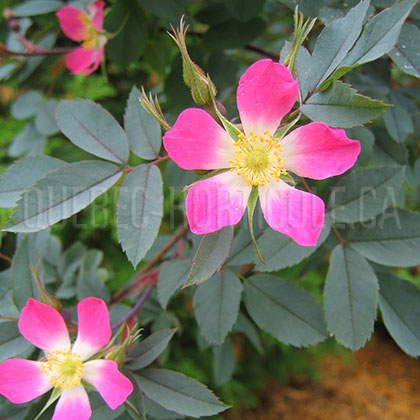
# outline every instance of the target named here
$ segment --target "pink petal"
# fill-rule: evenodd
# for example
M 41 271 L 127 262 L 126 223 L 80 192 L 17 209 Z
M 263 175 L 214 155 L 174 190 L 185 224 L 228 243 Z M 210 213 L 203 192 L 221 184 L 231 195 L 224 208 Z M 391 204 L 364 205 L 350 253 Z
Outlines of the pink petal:
M 7 398 L 13 403 L 18 404 L 27 402 L 32 400 L 43 394 L 54 386 L 49 381 L 47 376 L 40 371 L 41 362 L 19 359 L 9 359 L 0 364 L 0 394 Z
M 282 156 L 285 160 L 285 168 L 295 173 L 300 176 L 307 177 L 314 179 L 323 179 L 343 173 L 353 166 L 360 151 L 360 141 L 348 139 L 343 129 L 332 128 L 321 122 L 314 122 L 298 128 L 293 131 L 284 138 L 281 143 L 283 150 Z
M 101 396 L 111 409 L 115 409 L 123 403 L 133 390 L 133 386 L 129 379 L 122 374 L 118 369 L 118 365 L 115 361 L 109 360 L 95 360 L 84 363 L 85 371 L 83 377 L 84 380 L 91 384 L 97 389 Z
M 82 46 L 77 48 L 66 56 L 65 62 L 66 66 L 72 73 L 76 74 L 80 73 L 85 70 L 95 62 L 96 56 L 96 51 L 94 48 L 86 49 Z
M 61 315 L 53 308 L 45 304 L 30 298 L 25 306 L 22 310 L 18 324 L 19 331 L 30 342 L 37 347 L 50 352 L 54 350 L 70 350 L 70 341 L 66 325 Z
M 304 246 L 315 246 L 324 223 L 324 216 L 325 206 L 323 201 L 318 196 L 297 189 L 282 181 L 274 183 L 271 183 L 259 188 L 259 196 L 263 213 L 268 224 L 271 228 L 284 234 L 290 237 L 298 244 Z
M 220 169 L 229 167 L 229 160 L 233 158 L 234 152 L 233 142 L 231 138 L 223 128 L 205 111 L 197 108 L 190 108 L 185 110 L 181 113 L 172 129 L 165 134 L 163 138 L 164 146 L 171 158 L 183 169 Z
M 85 37 L 85 31 L 86 27 L 82 20 L 83 19 L 89 19 L 87 13 L 80 9 L 75 7 L 69 6 L 64 6 L 56 12 L 61 28 L 65 35 L 69 38 L 76 41 L 82 41 Z
M 102 58 L 104 54 L 104 47 L 103 47 L 99 50 L 95 50 L 93 59 L 93 63 L 91 67 L 87 68 L 84 72 L 84 76 L 86 76 L 90 74 L 96 70 L 99 66 L 101 62 Z M 106 39 L 105 37 L 105 41 L 104 46 L 106 43 Z
M 102 348 L 107 345 L 111 337 L 111 331 L 108 310 L 103 300 L 94 297 L 90 297 L 82 300 L 77 306 L 78 318 L 78 333 L 76 341 L 73 346 L 72 351 L 80 356 L 82 360 L 86 360 Z
M 231 172 L 225 172 L 223 173 L 198 182 L 189 188 L 186 200 L 186 211 L 189 224 L 191 231 L 196 234 L 204 234 L 216 231 L 226 226 L 237 224 L 241 219 L 247 204 L 250 192 L 252 187 L 247 185 L 243 177 Z
M 237 92 L 237 104 L 242 124 L 247 135 L 252 131 L 261 136 L 267 128 L 273 134 L 279 125 L 283 116 L 289 112 L 296 100 L 298 91 L 298 85 L 291 73 L 286 67 L 269 59 L 262 59 L 251 65 L 241 77 Z
M 92 23 L 93 27 L 99 32 L 103 32 L 104 13 L 103 8 L 104 8 L 102 0 L 98 0 L 88 6 L 88 10 L 93 14 Z
M 69 390 L 64 389 L 57 403 L 52 420 L 88 420 L 92 414 L 88 396 L 83 386 L 80 384 L 74 388 Z

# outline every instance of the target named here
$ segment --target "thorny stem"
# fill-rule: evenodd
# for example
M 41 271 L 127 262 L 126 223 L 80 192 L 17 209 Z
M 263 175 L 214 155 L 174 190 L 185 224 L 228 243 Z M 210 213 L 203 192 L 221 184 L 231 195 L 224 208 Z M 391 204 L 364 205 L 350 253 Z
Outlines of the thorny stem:
M 168 240 L 152 258 L 148 263 L 144 265 L 140 271 L 128 282 L 114 296 L 114 301 L 119 300 L 123 296 L 127 296 L 127 290 L 128 294 L 134 285 L 135 287 L 138 282 L 139 277 L 144 278 L 141 276 L 150 271 L 153 267 L 165 254 L 181 237 L 185 236 L 188 231 L 188 226 L 184 225 Z
M 120 320 L 111 326 L 111 329 L 114 331 L 118 329 L 123 323 L 127 321 L 138 313 L 145 302 L 152 291 L 154 286 L 155 286 L 155 282 L 152 282 L 146 289 L 137 302 L 126 316 L 125 316 Z
M 12 258 L 11 258 L 6 255 L 2 253 L 0 253 L 0 258 L 8 262 L 8 263 L 12 263 Z

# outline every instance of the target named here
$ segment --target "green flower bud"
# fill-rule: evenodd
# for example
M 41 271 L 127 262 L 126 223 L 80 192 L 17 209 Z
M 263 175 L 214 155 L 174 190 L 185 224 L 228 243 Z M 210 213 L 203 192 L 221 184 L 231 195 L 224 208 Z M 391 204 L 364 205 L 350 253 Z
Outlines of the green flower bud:
M 205 106 L 212 103 L 212 97 L 210 89 L 214 97 L 217 91 L 215 85 L 199 66 L 193 62 L 188 53 L 188 52 L 185 40 L 188 26 L 185 27 L 183 18 L 182 16 L 179 27 L 176 31 L 172 26 L 173 34 L 168 33 L 174 40 L 181 52 L 183 64 L 183 79 L 186 86 L 190 88 L 192 97 L 195 103 L 201 106 Z

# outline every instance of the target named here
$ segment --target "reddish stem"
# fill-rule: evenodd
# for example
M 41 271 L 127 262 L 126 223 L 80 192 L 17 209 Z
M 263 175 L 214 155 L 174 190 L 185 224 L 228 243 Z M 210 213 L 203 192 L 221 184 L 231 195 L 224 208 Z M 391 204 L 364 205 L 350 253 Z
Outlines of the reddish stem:
M 150 166 L 155 165 L 156 165 L 163 161 L 167 160 L 169 157 L 169 155 L 167 155 L 165 156 L 159 157 L 159 158 L 154 161 L 153 161 L 147 164 Z
M 45 49 L 41 47 L 33 46 L 35 48 L 32 48 L 27 51 L 17 51 L 9 50 L 4 44 L 0 44 L 0 56 L 26 56 L 49 55 L 57 55 L 66 54 L 72 52 L 77 47 L 67 47 L 61 48 Z
M 300 177 L 301 180 L 304 186 L 307 191 L 307 192 L 312 193 L 311 189 L 310 188 L 305 179 L 306 178 Z
M 11 258 L 6 255 L 2 253 L 0 253 L 0 258 L 4 260 L 9 263 L 12 263 L 12 258 Z
M 114 324 L 112 325 L 111 329 L 114 331 L 118 329 L 123 323 L 127 321 L 134 316 L 136 316 L 147 299 L 152 291 L 154 286 L 155 286 L 155 282 L 153 281 L 145 290 L 143 294 L 142 294 L 137 302 L 126 316 L 125 316 L 120 320 Z
M 8 320 L 17 321 L 18 319 L 17 317 L 1 316 L 0 315 L 0 319 Z

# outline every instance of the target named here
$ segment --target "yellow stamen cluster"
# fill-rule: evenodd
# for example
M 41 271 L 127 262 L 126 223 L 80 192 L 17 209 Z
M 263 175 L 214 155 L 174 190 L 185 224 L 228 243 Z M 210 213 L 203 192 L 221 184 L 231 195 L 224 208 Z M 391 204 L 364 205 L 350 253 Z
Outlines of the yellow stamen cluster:
M 82 361 L 80 360 L 80 356 L 70 351 L 63 351 L 57 350 L 47 355 L 47 361 L 41 364 L 40 370 L 49 377 L 49 382 L 57 388 L 69 390 L 77 386 L 80 382 L 84 372 L 84 366 Z
M 100 33 L 95 29 L 92 23 L 92 18 L 88 15 L 83 12 L 79 14 L 79 19 L 83 25 L 83 29 L 81 32 L 81 36 L 83 39 L 82 46 L 87 50 L 93 48 L 99 48 L 100 41 L 101 37 Z
M 280 155 L 283 150 L 279 142 L 281 139 L 272 136 L 268 130 L 265 130 L 264 136 L 258 135 L 251 131 L 249 139 L 242 133 L 238 135 L 238 139 L 233 144 L 236 150 L 234 159 L 229 161 L 231 171 L 236 171 L 237 174 L 243 176 L 248 185 L 259 186 L 263 186 L 271 180 L 279 181 L 281 175 L 287 175 L 287 171 L 283 168 L 285 161 Z

